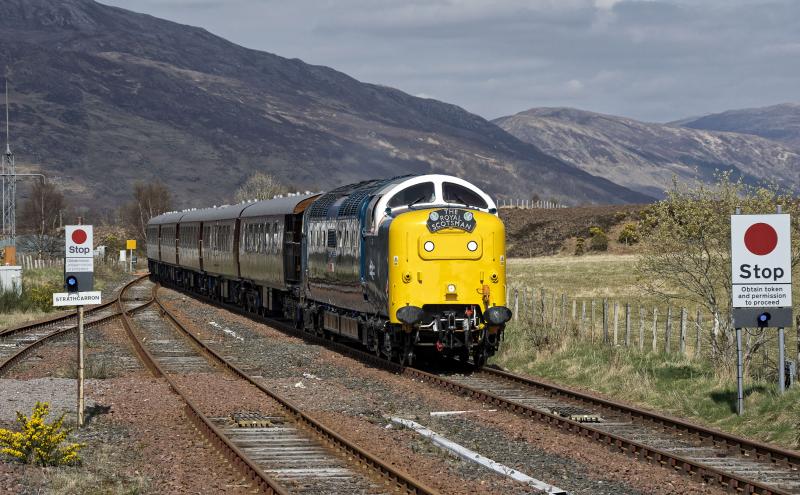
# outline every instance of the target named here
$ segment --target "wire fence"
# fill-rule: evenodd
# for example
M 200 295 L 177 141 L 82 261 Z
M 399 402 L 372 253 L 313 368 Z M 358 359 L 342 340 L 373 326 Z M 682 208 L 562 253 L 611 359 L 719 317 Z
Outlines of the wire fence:
M 573 297 L 543 288 L 536 289 L 529 287 L 507 286 L 507 303 L 513 312 L 513 323 L 520 328 L 547 328 L 563 337 L 568 335 L 597 344 L 635 349 L 645 353 L 676 353 L 694 359 L 716 355 L 731 336 L 725 334 L 724 323 L 701 309 L 666 305 L 649 305 L 604 299 Z M 769 362 L 773 360 L 771 356 L 776 339 L 775 333 L 768 330 L 752 329 L 745 334 L 747 349 L 756 344 L 763 360 Z M 800 323 L 794 337 L 787 331 L 787 354 L 792 355 L 789 339 L 794 340 L 796 347 L 796 360 L 800 363 Z
M 509 208 L 532 209 L 551 209 L 568 208 L 568 206 L 559 203 L 555 201 L 519 199 L 498 199 L 498 208 Z

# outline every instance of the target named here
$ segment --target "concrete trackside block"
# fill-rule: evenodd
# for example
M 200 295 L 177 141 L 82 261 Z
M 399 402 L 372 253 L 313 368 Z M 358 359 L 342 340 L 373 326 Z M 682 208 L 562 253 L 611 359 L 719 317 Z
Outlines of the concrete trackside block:
M 390 417 L 392 422 L 403 425 L 428 438 L 436 445 L 457 455 L 465 460 L 476 463 L 501 474 L 521 482 L 549 494 L 558 495 L 569 495 L 567 491 L 531 477 L 523 473 L 483 456 L 452 441 L 413 421 L 395 417 Z

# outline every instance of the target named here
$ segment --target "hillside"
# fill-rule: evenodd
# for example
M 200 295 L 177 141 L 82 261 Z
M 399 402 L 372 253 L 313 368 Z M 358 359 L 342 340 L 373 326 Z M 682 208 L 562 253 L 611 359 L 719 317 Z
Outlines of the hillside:
M 574 254 L 574 238 L 581 237 L 588 239 L 590 227 L 599 227 L 610 234 L 610 243 L 609 248 L 612 252 L 617 246 L 615 240 L 624 223 L 638 223 L 638 216 L 644 205 L 601 205 L 569 208 L 541 209 L 501 208 L 499 214 L 505 225 L 507 241 L 506 253 L 512 258 L 525 258 L 563 253 Z
M 298 189 L 327 189 L 345 182 L 404 173 L 449 172 L 472 180 L 498 196 L 527 197 L 533 192 L 568 202 L 627 202 L 648 200 L 644 196 L 568 165 L 517 139 L 491 123 L 456 106 L 429 99 L 413 97 L 395 89 L 360 82 L 332 69 L 240 47 L 205 31 L 85 0 L 6 0 L 0 3 L 0 64 L 10 67 L 12 86 L 12 146 L 25 171 L 40 170 L 61 183 L 76 203 L 91 201 L 93 205 L 114 206 L 127 199 L 133 180 L 160 178 L 175 192 L 179 206 L 197 206 L 228 201 L 234 189 L 256 169 L 271 172 Z
M 665 188 L 669 187 L 674 175 L 683 180 L 698 179 L 706 181 L 712 179 L 716 170 L 729 170 L 751 181 L 764 179 L 775 180 L 794 189 L 798 184 L 797 170 L 800 165 L 800 153 L 782 144 L 752 135 L 691 129 L 637 121 L 632 119 L 567 108 L 536 108 L 493 121 L 501 127 L 517 137 L 536 146 L 542 150 L 595 175 L 600 175 L 622 185 L 649 195 L 661 196 Z
M 736 110 L 685 119 L 671 123 L 673 125 L 696 129 L 727 131 L 755 135 L 780 142 L 796 150 L 800 150 L 800 103 L 786 103 L 771 106 Z

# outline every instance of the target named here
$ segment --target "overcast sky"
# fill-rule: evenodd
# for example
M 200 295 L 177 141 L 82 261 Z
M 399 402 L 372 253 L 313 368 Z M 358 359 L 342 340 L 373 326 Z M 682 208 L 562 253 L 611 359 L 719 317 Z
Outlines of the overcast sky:
M 654 121 L 665 121 L 712 112 L 800 100 L 800 0 L 664 0 L 658 1 L 568 0 L 100 0 L 105 3 L 204 28 L 237 44 L 337 69 L 363 81 L 393 86 L 409 93 L 451 102 L 489 119 L 540 106 L 567 106 Z

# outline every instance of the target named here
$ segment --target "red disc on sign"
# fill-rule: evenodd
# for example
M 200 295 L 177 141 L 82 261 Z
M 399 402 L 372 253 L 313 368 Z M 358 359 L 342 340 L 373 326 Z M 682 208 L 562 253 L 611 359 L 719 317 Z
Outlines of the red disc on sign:
M 745 245 L 750 252 L 757 255 L 765 255 L 771 253 L 776 247 L 778 239 L 777 233 L 771 225 L 764 223 L 755 223 L 746 230 L 744 238 Z
M 77 244 L 80 244 L 84 243 L 87 239 L 87 235 L 85 231 L 81 229 L 76 229 L 72 234 L 72 241 Z

